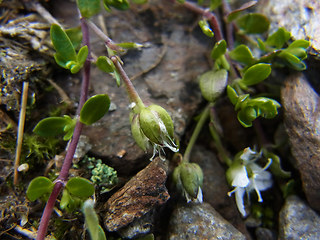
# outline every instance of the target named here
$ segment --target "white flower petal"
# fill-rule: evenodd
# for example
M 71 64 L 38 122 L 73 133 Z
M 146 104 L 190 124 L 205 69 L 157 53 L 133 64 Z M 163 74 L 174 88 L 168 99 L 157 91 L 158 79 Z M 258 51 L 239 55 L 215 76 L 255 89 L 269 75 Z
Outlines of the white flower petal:
M 245 189 L 240 187 L 237 187 L 235 190 L 235 198 L 237 206 L 237 207 L 239 211 L 244 217 L 246 216 L 246 212 L 245 211 L 243 198 L 245 191 Z
M 247 175 L 247 172 L 245 166 L 241 165 L 240 165 L 231 170 L 233 171 L 231 173 L 233 177 L 232 184 L 232 186 L 239 187 L 246 187 L 249 183 L 249 179 Z
M 240 159 L 244 160 L 246 162 L 252 160 L 257 154 L 256 152 L 251 150 L 250 147 L 248 147 L 244 149 L 242 155 L 241 153 Z

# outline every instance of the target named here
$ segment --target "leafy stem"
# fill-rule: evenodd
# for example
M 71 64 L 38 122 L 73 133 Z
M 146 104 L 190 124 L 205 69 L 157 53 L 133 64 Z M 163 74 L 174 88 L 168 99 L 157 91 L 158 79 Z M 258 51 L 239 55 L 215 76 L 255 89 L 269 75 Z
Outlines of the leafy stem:
M 75 126 L 74 133 L 69 145 L 66 156 L 64 160 L 63 165 L 58 178 L 51 194 L 48 200 L 43 213 L 40 223 L 36 240 L 41 240 L 45 238 L 51 214 L 57 198 L 60 192 L 68 178 L 69 170 L 71 166 L 73 157 L 79 140 L 83 125 L 79 120 Z M 88 26 L 84 18 L 80 19 L 83 36 L 83 44 L 87 46 L 89 51 L 89 55 L 84 64 L 80 97 L 79 105 L 77 111 L 78 116 L 86 100 L 88 95 L 88 91 L 90 76 L 90 46 Z

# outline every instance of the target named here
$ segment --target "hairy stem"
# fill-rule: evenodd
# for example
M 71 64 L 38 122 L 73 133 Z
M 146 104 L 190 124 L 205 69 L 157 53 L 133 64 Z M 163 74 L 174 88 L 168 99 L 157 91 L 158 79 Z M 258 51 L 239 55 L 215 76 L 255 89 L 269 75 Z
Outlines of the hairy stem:
M 49 198 L 44 210 L 40 223 L 36 240 L 43 240 L 45 237 L 49 223 L 50 218 L 57 198 L 66 181 L 67 181 L 74 154 L 79 140 L 83 125 L 79 120 L 76 124 L 73 135 L 68 148 L 66 156 L 64 160 L 62 168 L 53 190 Z M 89 54 L 84 65 L 80 98 L 79 105 L 77 111 L 78 116 L 87 98 L 88 94 L 88 89 L 90 77 L 90 61 L 91 57 L 90 52 L 89 31 L 85 19 L 81 18 L 81 26 L 83 34 L 83 44 L 88 46 Z
M 208 118 L 209 116 L 209 112 L 211 105 L 212 104 L 208 104 L 201 114 L 201 116 L 193 132 L 186 149 L 183 157 L 183 161 L 185 162 L 189 162 L 192 149 L 202 129 L 204 124 Z

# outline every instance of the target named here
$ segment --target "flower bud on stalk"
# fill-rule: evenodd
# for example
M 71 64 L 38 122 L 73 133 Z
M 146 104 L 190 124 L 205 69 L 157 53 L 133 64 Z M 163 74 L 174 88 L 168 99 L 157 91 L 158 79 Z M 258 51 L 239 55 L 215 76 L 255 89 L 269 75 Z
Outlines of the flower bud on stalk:
M 172 120 L 170 116 L 166 110 L 158 105 L 153 104 L 149 106 L 142 108 L 139 113 L 135 114 L 132 118 L 131 123 L 131 128 L 132 134 L 137 144 L 145 151 L 152 145 L 153 147 L 153 155 L 150 160 L 152 160 L 157 152 L 159 152 L 159 156 L 164 160 L 160 154 L 164 147 L 168 147 L 171 151 L 176 152 L 178 151 L 178 147 L 174 140 L 174 128 Z
M 173 173 L 173 180 L 177 186 L 183 193 L 183 194 L 186 198 L 187 202 L 193 201 L 202 203 L 202 192 L 201 188 L 203 183 L 203 174 L 202 170 L 198 164 L 194 163 L 183 163 L 176 167 Z

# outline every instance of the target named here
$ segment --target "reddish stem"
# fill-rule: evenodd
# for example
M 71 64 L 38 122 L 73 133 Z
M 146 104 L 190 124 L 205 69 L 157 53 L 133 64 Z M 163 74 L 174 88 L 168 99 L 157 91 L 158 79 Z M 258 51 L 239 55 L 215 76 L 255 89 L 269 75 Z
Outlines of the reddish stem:
M 63 165 L 58 178 L 51 194 L 45 207 L 40 223 L 36 240 L 43 240 L 45 237 L 49 223 L 50 218 L 57 198 L 60 192 L 68 178 L 69 172 L 72 162 L 75 151 L 80 137 L 83 125 L 79 120 L 76 124 L 74 131 L 73 136 L 69 145 L 66 156 L 64 160 Z M 77 111 L 78 116 L 81 110 L 81 109 L 87 98 L 88 93 L 88 89 L 90 77 L 90 61 L 91 57 L 90 53 L 89 34 L 88 27 L 84 19 L 80 18 L 83 35 L 83 44 L 88 46 L 89 54 L 84 65 L 82 82 L 80 98 L 79 105 Z

